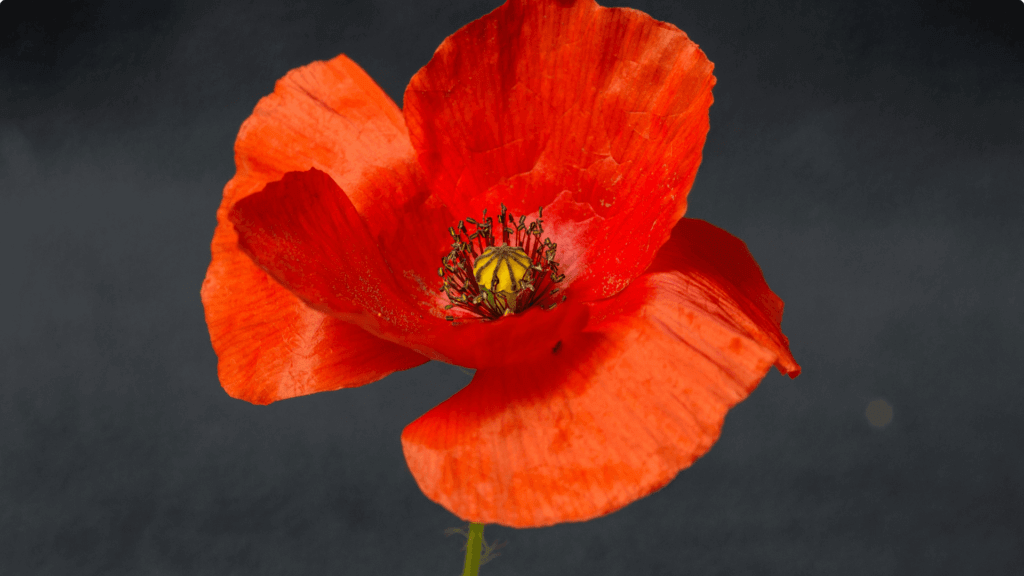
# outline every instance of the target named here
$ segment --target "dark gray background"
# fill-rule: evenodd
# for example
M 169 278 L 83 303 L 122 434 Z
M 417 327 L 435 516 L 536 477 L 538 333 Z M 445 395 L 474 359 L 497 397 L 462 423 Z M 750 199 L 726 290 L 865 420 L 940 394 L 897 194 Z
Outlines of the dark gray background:
M 787 306 L 783 327 L 805 372 L 795 382 L 772 372 L 752 397 L 730 413 L 718 446 L 663 490 L 599 520 L 538 530 L 486 529 L 510 543 L 483 575 L 648 574 L 1010 574 L 1024 570 L 1022 319 L 1024 146 L 1024 5 L 1018 0 L 981 2 L 847 1 L 631 1 L 629 5 L 682 27 L 710 55 L 718 79 L 705 158 L 691 195 L 690 216 L 705 218 L 744 239 Z M 365 387 L 256 407 L 229 398 L 220 389 L 199 295 L 222 186 L 233 174 L 232 145 L 239 125 L 288 69 L 345 52 L 395 98 L 444 37 L 500 3 L 468 1 L 34 2 L 0 3 L 0 487 L 0 574 L 116 575 L 459 574 L 462 542 L 442 535 L 459 520 L 421 495 L 404 464 L 399 438 L 402 427 L 469 381 L 460 369 L 432 363 Z M 876 397 L 892 403 L 895 419 L 883 430 L 869 426 L 864 409 Z

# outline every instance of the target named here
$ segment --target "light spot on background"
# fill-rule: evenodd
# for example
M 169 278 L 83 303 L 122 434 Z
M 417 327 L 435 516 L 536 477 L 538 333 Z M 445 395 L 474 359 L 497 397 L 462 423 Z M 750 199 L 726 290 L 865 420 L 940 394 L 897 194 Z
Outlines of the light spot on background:
M 868 403 L 865 414 L 870 425 L 876 428 L 883 428 L 890 424 L 893 418 L 893 408 L 888 402 L 882 399 L 875 399 Z

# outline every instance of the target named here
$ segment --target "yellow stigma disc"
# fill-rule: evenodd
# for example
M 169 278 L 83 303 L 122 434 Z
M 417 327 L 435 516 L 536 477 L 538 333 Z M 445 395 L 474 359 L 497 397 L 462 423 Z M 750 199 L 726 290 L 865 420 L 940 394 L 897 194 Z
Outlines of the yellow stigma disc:
M 474 263 L 474 274 L 480 287 L 491 290 L 496 277 L 498 285 L 492 290 L 507 293 L 515 293 L 522 289 L 521 283 L 526 278 L 531 266 L 531 261 L 527 254 L 522 248 L 504 245 L 487 247 Z

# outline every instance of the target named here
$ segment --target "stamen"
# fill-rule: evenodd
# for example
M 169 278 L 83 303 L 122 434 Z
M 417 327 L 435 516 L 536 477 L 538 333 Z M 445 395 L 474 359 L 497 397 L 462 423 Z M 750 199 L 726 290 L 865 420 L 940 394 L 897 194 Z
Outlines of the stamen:
M 494 233 L 494 219 L 484 209 L 482 220 L 467 218 L 449 229 L 453 242 L 451 251 L 443 258 L 437 274 L 443 279 L 440 289 L 451 302 L 443 308 L 447 311 L 458 307 L 463 313 L 457 317 L 451 314 L 444 316 L 449 321 L 478 319 L 486 321 L 523 311 L 535 304 L 549 311 L 566 298 L 557 301 L 553 296 L 560 290 L 554 286 L 564 280 L 556 260 L 557 245 L 548 238 L 544 238 L 541 218 L 526 225 L 526 215 L 521 215 L 517 221 L 502 203 L 498 223 L 501 228 L 501 244 L 497 244 Z M 473 225 L 474 231 L 470 234 L 464 222 Z

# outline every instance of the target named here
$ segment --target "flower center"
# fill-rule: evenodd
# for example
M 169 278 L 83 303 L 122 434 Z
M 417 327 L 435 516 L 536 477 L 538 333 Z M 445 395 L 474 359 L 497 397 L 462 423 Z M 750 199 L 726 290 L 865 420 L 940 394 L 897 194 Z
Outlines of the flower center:
M 444 316 L 448 321 L 478 319 L 486 321 L 521 312 L 536 304 L 549 311 L 566 298 L 556 301 L 555 296 L 560 290 L 555 286 L 565 278 L 558 273 L 558 264 L 555 260 L 557 245 L 543 235 L 542 220 L 539 218 L 527 226 L 525 216 L 519 216 L 518 223 L 503 204 L 497 221 L 501 228 L 500 245 L 494 235 L 494 217 L 488 217 L 484 209 L 482 222 L 469 218 L 448 229 L 453 239 L 452 250 L 442 260 L 438 273 L 442 280 L 440 291 L 445 293 L 450 302 L 444 310 L 459 309 L 458 317 L 451 314 Z M 475 229 L 471 234 L 463 222 L 469 222 Z

